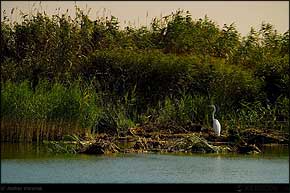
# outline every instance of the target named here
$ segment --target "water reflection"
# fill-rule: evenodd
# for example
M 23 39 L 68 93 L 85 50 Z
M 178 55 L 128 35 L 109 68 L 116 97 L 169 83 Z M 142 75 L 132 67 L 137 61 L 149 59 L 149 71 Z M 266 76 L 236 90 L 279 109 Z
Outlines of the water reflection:
M 283 145 L 271 144 L 273 145 L 266 145 L 261 148 L 261 151 L 262 149 L 264 155 L 271 155 L 282 156 L 289 155 L 289 148 L 287 144 Z
M 214 165 L 214 170 L 216 174 L 217 172 L 217 175 L 223 173 L 221 172 L 222 170 L 222 166 L 223 168 L 222 163 L 222 159 L 221 155 L 217 155 L 219 156 L 216 156 L 214 162 L 213 161 Z
M 85 155 L 57 154 L 47 152 L 44 145 L 30 144 L 1 144 L 1 179 L 3 183 L 103 183 L 289 183 L 289 168 L 288 147 L 270 147 L 270 150 L 266 148 L 265 154 L 257 155 L 221 154 L 121 154 L 116 154 L 99 156 Z
M 55 155 L 59 155 L 64 156 L 64 154 L 57 154 L 49 151 L 48 146 L 44 144 L 28 143 L 1 143 L 1 159 L 33 158 L 42 157 L 50 157 Z M 156 153 L 161 155 L 184 156 L 194 156 L 213 157 L 217 160 L 216 163 L 217 165 L 221 159 L 226 157 L 230 158 L 239 157 L 257 158 L 257 159 L 261 158 L 282 157 L 289 157 L 289 150 L 288 145 L 281 145 L 273 144 L 271 145 L 266 145 L 261 148 L 263 153 L 259 154 L 238 154 L 234 153 L 218 154 L 214 153 L 210 154 L 196 153 Z M 113 154 L 109 156 L 119 156 L 125 153 L 122 152 L 119 154 Z M 128 155 L 130 154 L 125 154 Z

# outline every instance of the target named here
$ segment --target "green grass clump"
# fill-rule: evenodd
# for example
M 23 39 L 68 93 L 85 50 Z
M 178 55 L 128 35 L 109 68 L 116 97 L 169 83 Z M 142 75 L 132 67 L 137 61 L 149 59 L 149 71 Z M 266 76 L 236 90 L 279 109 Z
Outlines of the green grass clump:
M 102 99 L 103 93 L 96 93 L 93 87 L 89 86 L 80 86 L 79 81 L 66 86 L 57 82 L 52 84 L 47 81 L 40 81 L 34 92 L 27 80 L 17 85 L 9 81 L 2 84 L 1 93 L 1 115 L 7 122 L 12 121 L 21 124 L 30 120 L 42 120 L 45 127 L 49 126 L 50 122 L 67 122 L 67 127 L 72 127 L 79 129 L 83 129 L 82 133 L 87 132 L 106 132 L 113 131 L 114 134 L 124 133 L 129 127 L 134 127 L 137 116 L 133 109 L 135 108 L 133 101 L 135 99 L 128 99 L 125 97 L 126 104 L 121 104 L 117 102 L 113 104 L 109 103 L 103 97 Z M 21 127 L 33 127 L 33 125 L 25 124 Z

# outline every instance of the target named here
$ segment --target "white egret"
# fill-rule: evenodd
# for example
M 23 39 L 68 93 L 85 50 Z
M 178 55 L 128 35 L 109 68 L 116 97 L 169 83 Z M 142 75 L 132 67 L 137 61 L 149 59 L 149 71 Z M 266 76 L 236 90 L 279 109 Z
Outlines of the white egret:
M 216 111 L 216 109 L 215 105 L 210 105 L 210 107 L 213 107 L 212 119 L 213 121 L 213 129 L 214 131 L 217 136 L 220 136 L 221 128 L 221 126 L 218 120 L 214 118 L 214 115 Z

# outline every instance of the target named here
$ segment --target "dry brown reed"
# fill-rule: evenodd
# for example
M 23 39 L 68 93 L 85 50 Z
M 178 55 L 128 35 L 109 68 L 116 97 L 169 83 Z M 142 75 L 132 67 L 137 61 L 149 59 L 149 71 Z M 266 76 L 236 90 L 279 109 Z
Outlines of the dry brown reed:
M 36 142 L 38 143 L 44 140 L 48 140 L 55 141 L 62 140 L 64 135 L 71 135 L 73 134 L 81 136 L 85 136 L 89 130 L 80 127 L 77 121 L 66 120 L 60 119 L 62 120 L 27 120 L 21 119 L 23 120 L 8 119 L 2 118 L 1 123 L 1 142 Z

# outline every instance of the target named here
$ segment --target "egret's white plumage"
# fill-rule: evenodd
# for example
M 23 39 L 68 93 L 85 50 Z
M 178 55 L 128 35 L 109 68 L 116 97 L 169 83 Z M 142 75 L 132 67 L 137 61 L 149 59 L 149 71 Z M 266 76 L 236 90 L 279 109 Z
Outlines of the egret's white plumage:
M 214 108 L 212 115 L 213 123 L 213 129 L 216 135 L 220 136 L 221 128 L 221 126 L 218 120 L 214 118 L 214 115 L 216 111 L 216 109 L 215 105 L 209 105 Z
M 221 128 L 221 126 L 218 120 L 217 119 L 213 119 L 213 128 L 215 132 L 218 136 L 220 136 Z

